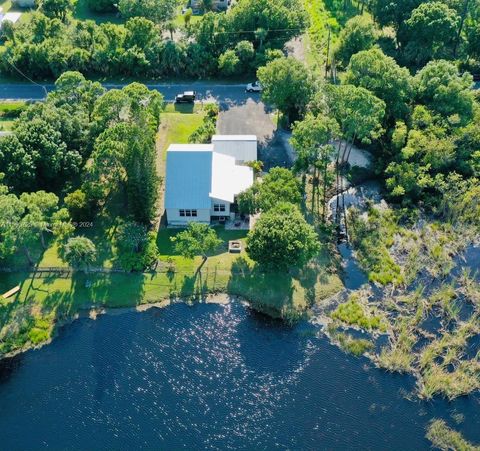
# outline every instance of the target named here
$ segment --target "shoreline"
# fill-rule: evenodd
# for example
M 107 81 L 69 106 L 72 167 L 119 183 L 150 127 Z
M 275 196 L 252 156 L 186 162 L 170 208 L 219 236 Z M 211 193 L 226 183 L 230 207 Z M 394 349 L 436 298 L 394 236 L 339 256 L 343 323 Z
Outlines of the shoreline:
M 209 294 L 202 300 L 192 301 L 181 299 L 166 299 L 152 303 L 139 304 L 132 307 L 96 307 L 80 309 L 71 317 L 59 318 L 55 323 L 54 332 L 49 339 L 39 344 L 26 346 L 7 353 L 0 357 L 0 364 L 5 361 L 16 357 L 26 352 L 39 349 L 52 343 L 58 337 L 58 331 L 62 328 L 73 324 L 76 320 L 86 319 L 95 320 L 100 316 L 106 315 L 111 316 L 117 316 L 129 313 L 143 313 L 155 308 L 159 309 L 163 309 L 175 304 L 183 304 L 192 306 L 195 304 L 206 304 L 227 305 L 234 301 L 239 301 L 256 311 L 267 315 L 273 317 L 267 313 L 255 308 L 254 303 L 241 296 L 220 292 L 221 293 Z

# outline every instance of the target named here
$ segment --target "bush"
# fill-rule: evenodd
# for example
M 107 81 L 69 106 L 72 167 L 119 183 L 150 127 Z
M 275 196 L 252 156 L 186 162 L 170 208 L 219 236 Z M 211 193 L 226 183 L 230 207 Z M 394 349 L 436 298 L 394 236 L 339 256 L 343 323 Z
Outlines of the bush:
M 213 136 L 216 133 L 217 117 L 218 119 L 219 109 L 218 105 L 214 104 L 207 104 L 203 107 L 206 114 L 200 127 L 191 134 L 189 138 L 189 143 L 203 144 L 210 143 Z
M 157 260 L 159 254 L 156 242 L 156 238 L 154 232 L 148 232 L 146 226 L 132 222 L 127 222 L 119 227 L 116 239 L 116 244 L 119 256 L 118 259 L 122 268 L 127 271 L 142 271 L 153 266 Z

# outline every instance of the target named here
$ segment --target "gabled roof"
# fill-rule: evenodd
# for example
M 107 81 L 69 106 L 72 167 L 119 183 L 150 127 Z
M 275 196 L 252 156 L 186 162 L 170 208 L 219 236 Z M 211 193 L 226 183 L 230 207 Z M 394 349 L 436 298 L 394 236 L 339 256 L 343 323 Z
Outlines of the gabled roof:
M 168 148 L 166 161 L 167 169 L 165 187 L 165 208 L 170 209 L 178 209 L 182 208 L 193 209 L 211 209 L 211 201 L 209 195 L 211 190 L 212 170 L 212 146 L 192 145 L 173 145 Z

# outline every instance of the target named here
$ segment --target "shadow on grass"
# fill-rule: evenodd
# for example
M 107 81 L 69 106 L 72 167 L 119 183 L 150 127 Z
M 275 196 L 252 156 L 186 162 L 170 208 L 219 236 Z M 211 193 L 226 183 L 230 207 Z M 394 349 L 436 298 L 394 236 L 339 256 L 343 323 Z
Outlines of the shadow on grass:
M 228 284 L 228 292 L 243 297 L 253 304 L 252 306 L 263 312 L 271 315 L 275 317 L 283 317 L 288 316 L 288 312 L 295 311 L 293 278 L 288 273 L 272 272 L 267 272 L 263 270 L 257 265 L 252 268 L 249 264 L 243 257 L 239 257 L 232 263 L 232 274 Z
M 183 104 L 174 103 L 173 106 L 174 110 L 176 113 L 187 114 L 193 114 L 194 112 L 195 106 L 193 103 L 185 104 L 187 103 Z
M 176 229 L 161 228 L 158 232 L 157 237 L 157 246 L 161 255 L 174 256 L 180 256 L 180 254 L 175 251 L 175 246 L 170 239 L 184 230 L 180 228 Z M 228 252 L 228 242 L 231 240 L 238 240 L 246 238 L 248 231 L 244 230 L 225 230 L 224 226 L 218 226 L 213 228 L 215 229 L 219 238 L 223 241 L 221 246 L 214 252 L 209 255 L 214 256 Z
M 201 271 L 191 276 L 184 276 L 183 280 L 181 283 L 180 289 L 178 293 L 178 297 L 183 300 L 190 300 L 197 301 L 204 300 L 209 292 L 208 283 L 208 274 L 206 277 Z

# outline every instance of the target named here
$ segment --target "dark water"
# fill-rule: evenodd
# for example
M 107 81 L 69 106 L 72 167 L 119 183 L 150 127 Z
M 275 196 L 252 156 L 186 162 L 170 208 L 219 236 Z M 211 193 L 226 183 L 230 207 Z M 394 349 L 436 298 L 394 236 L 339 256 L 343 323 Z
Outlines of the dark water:
M 366 361 L 347 356 L 319 336 L 317 327 L 306 323 L 290 328 L 253 313 L 238 302 L 227 305 L 176 305 L 165 309 L 78 321 L 62 330 L 58 339 L 40 350 L 29 352 L 3 366 L 0 373 L 0 450 L 92 450 L 261 449 L 410 450 L 429 449 L 429 444 L 424 438 L 424 428 L 432 417 L 444 417 L 470 440 L 480 442 L 480 404 L 478 398 L 463 398 L 451 403 L 440 400 L 430 403 L 408 401 L 403 395 L 414 388 L 412 378 L 387 374 L 370 366 Z M 457 427 L 450 416 L 463 412 L 466 420 Z

